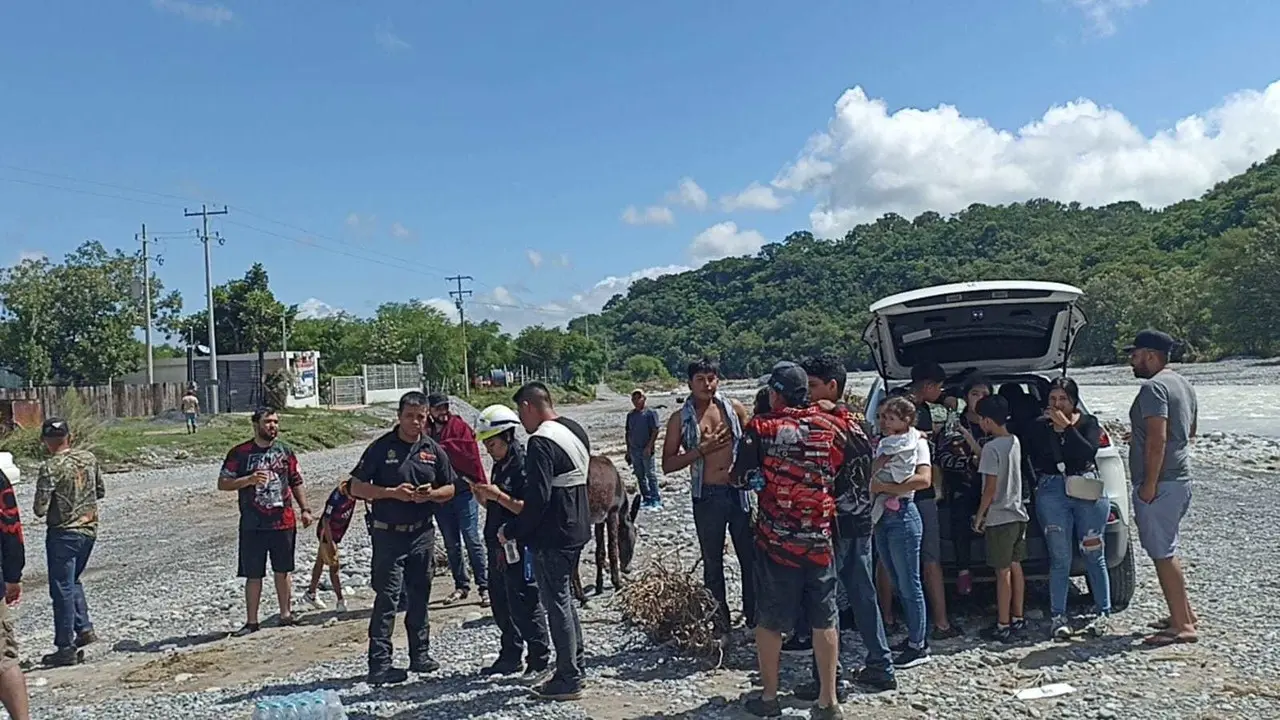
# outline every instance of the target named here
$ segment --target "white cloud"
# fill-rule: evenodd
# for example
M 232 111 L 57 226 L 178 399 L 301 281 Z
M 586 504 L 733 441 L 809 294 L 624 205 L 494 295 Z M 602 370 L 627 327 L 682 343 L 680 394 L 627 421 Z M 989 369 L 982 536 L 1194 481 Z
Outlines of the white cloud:
M 399 222 L 394 222 L 390 227 L 390 234 L 395 239 L 407 242 L 412 240 L 414 236 L 413 232 L 401 223 Z
M 1071 5 L 1083 12 L 1090 22 L 1094 31 L 1101 36 L 1110 36 L 1116 32 L 1115 15 L 1147 4 L 1147 0 L 1068 0 Z
M 622 215 L 622 221 L 630 225 L 669 225 L 674 223 L 674 215 L 670 208 L 663 206 L 648 206 L 642 211 L 632 204 L 626 208 Z
M 526 254 L 529 264 L 535 269 L 539 268 L 543 262 L 543 257 L 541 253 L 532 249 L 527 249 Z
M 335 316 L 341 313 L 342 311 L 316 298 L 313 297 L 308 299 L 299 305 L 296 319 L 321 319 Z
M 351 234 L 366 239 L 372 236 L 376 229 L 377 225 L 377 217 L 374 215 L 364 215 L 354 212 L 350 212 L 346 217 L 344 221 L 345 229 Z M 394 225 L 392 230 L 394 235 Z
M 189 21 L 207 24 L 217 27 L 234 20 L 234 13 L 223 5 L 216 3 L 199 3 L 186 0 L 151 0 L 151 6 L 156 10 L 178 15 Z
M 676 189 L 666 194 L 666 202 L 676 203 L 699 210 L 705 210 L 708 203 L 708 194 L 691 177 L 683 177 Z
M 775 192 L 773 187 L 766 186 L 753 182 L 739 194 L 722 196 L 720 200 L 721 208 L 726 212 L 734 212 L 740 210 L 751 210 L 778 211 L 792 200 L 788 197 L 779 197 Z
M 745 255 L 754 255 L 766 242 L 765 237 L 755 230 L 740 230 L 734 221 L 725 221 L 712 226 L 701 232 L 694 238 L 689 247 L 689 253 L 695 264 L 700 265 L 706 262 L 727 257 Z
M 571 266 L 571 263 L 569 255 L 565 253 L 559 255 L 558 261 L 560 266 L 567 268 Z
M 1240 91 L 1208 111 L 1179 120 L 1174 126 L 1147 136 L 1119 111 L 1081 99 L 1050 108 L 1042 117 L 1012 132 L 996 129 L 982 118 L 966 117 L 949 104 L 926 110 L 906 108 L 890 114 L 883 100 L 869 98 L 859 86 L 844 92 L 826 131 L 812 138 L 796 161 L 781 171 L 773 184 L 786 190 L 814 192 L 820 200 L 809 216 L 816 233 L 832 236 L 891 211 L 909 217 L 927 209 L 950 214 L 977 202 L 999 204 L 1044 197 L 1095 205 L 1131 199 L 1156 208 L 1196 195 L 1265 158 L 1280 146 L 1280 84 L 1279 80 L 1262 91 Z
M 375 30 L 375 41 L 386 53 L 394 53 L 406 51 L 412 48 L 411 44 L 396 34 L 389 23 L 384 23 L 377 26 Z
M 451 322 L 457 323 L 458 319 L 458 312 L 454 300 L 436 297 L 422 301 L 423 304 L 439 311 Z

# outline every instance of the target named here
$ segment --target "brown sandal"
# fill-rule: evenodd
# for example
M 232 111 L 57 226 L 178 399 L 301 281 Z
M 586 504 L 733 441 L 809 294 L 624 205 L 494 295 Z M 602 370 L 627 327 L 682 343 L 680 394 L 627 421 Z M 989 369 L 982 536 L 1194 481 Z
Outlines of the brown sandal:
M 1194 634 L 1181 634 L 1169 630 L 1159 632 L 1149 636 L 1142 641 L 1145 646 L 1156 648 L 1169 646 L 1179 644 L 1193 644 L 1198 642 L 1198 635 Z

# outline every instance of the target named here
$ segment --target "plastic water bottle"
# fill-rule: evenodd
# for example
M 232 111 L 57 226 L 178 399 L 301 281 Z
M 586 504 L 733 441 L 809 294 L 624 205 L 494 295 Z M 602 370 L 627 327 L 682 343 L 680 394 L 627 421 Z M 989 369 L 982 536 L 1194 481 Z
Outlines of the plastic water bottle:
M 299 709 L 296 701 L 291 698 L 287 698 L 282 705 L 282 711 L 280 715 L 281 720 L 302 720 L 298 711 Z
M 336 691 L 330 690 L 324 692 L 325 702 L 325 712 L 324 720 L 346 720 L 347 714 L 340 697 Z
M 261 701 L 256 704 L 254 712 L 252 716 L 252 720 L 276 720 L 278 716 L 276 712 L 277 709 L 275 703 L 268 701 Z

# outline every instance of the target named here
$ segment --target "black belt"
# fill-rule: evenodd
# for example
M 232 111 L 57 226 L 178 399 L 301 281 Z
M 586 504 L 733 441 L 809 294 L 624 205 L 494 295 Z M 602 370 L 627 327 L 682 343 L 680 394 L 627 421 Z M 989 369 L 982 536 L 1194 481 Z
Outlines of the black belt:
M 375 530 L 381 530 L 400 533 L 406 533 L 415 531 L 423 527 L 428 523 L 425 520 L 409 524 L 392 524 L 377 520 L 372 520 L 370 527 Z

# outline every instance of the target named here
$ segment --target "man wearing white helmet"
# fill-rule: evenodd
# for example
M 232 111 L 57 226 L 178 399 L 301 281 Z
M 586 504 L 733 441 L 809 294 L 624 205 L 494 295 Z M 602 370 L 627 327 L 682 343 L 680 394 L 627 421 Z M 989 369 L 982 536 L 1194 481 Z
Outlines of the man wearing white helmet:
M 544 680 L 550 657 L 550 645 L 546 614 L 540 602 L 538 587 L 534 578 L 532 552 L 513 540 L 509 542 L 511 552 L 498 541 L 498 530 L 522 511 L 526 484 L 524 451 L 516 438 L 516 428 L 520 426 L 519 416 L 504 405 L 490 405 L 481 412 L 474 432 L 493 460 L 492 483 L 472 485 L 476 498 L 486 503 L 484 537 L 488 552 L 490 594 L 493 616 L 501 635 L 500 653 L 494 663 L 481 671 L 482 675 L 509 675 L 524 671 L 523 681 L 533 684 Z

